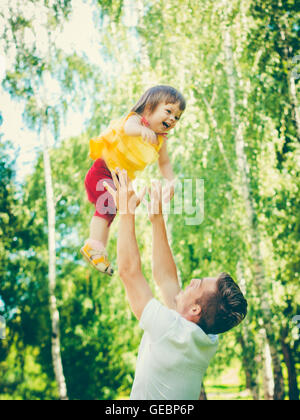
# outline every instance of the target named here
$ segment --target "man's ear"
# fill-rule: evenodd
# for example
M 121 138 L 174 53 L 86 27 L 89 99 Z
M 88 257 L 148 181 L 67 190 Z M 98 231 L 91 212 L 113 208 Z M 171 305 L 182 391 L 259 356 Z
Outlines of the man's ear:
M 195 316 L 199 316 L 201 313 L 201 306 L 199 304 L 196 303 L 192 306 L 191 310 L 193 315 Z
M 189 320 L 196 323 L 199 321 L 201 312 L 201 306 L 198 304 L 196 303 L 192 305 L 189 311 Z

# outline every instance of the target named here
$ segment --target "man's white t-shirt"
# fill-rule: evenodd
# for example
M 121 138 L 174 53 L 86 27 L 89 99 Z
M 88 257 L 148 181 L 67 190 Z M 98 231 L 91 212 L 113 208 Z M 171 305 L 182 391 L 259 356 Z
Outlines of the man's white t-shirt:
M 145 331 L 140 345 L 134 381 L 130 397 L 131 400 L 198 400 L 200 395 L 202 380 L 210 361 L 217 351 L 218 343 L 218 336 L 206 335 L 199 326 L 185 319 L 177 312 L 169 309 L 153 298 L 146 306 L 140 320 L 140 327 Z

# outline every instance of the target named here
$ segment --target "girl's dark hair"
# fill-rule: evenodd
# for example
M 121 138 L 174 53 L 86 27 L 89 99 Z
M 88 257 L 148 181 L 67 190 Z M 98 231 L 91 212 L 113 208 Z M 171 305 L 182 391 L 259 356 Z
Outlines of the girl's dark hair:
M 156 107 L 162 102 L 176 104 L 174 103 L 179 103 L 179 107 L 181 111 L 184 111 L 186 107 L 186 103 L 185 99 L 181 93 L 174 88 L 170 86 L 158 85 L 147 90 L 132 109 L 131 112 L 135 112 L 139 114 L 143 113 L 147 106 L 151 113 L 155 111 Z
M 229 274 L 223 273 L 218 277 L 217 284 L 217 291 L 207 296 L 203 302 L 201 302 L 202 310 L 202 315 L 199 320 L 198 324 L 206 334 L 220 334 L 228 331 L 243 321 L 247 314 L 247 302 L 242 293 L 238 285 L 234 281 Z

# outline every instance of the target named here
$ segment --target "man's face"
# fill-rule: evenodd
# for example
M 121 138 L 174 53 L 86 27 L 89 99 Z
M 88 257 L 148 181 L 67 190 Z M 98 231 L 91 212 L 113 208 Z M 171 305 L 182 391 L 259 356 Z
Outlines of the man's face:
M 185 318 L 191 321 L 200 314 L 201 310 L 201 301 L 204 301 L 210 293 L 215 293 L 217 289 L 217 278 L 204 278 L 200 279 L 195 279 L 191 280 L 190 284 L 176 296 L 175 300 L 176 304 L 176 310 Z M 200 302 L 200 307 L 196 302 Z

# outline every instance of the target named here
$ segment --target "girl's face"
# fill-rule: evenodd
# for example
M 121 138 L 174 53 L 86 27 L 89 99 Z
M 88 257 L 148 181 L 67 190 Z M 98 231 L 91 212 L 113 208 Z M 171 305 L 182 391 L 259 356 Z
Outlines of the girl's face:
M 160 103 L 152 113 L 145 111 L 144 115 L 147 119 L 149 123 L 151 129 L 156 133 L 164 133 L 168 132 L 175 127 L 181 116 L 183 112 L 179 107 L 179 102 L 174 104 L 168 103 Z

